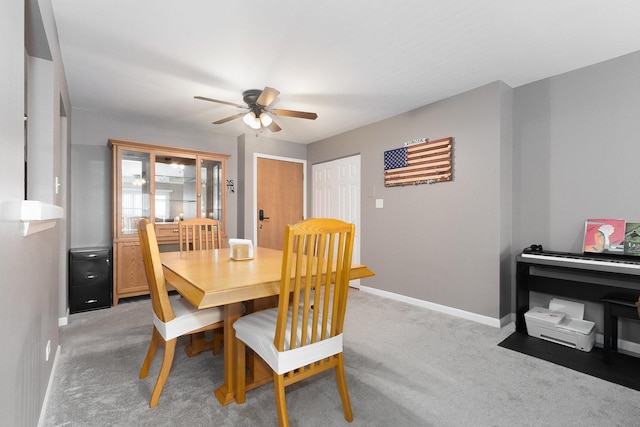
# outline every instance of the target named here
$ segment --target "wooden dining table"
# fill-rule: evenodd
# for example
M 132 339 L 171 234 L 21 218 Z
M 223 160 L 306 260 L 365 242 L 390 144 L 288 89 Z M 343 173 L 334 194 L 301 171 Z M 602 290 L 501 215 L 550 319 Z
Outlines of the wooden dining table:
M 200 251 L 178 252 L 165 252 L 160 254 L 167 283 L 198 309 L 221 306 L 224 312 L 224 344 L 223 348 L 224 366 L 224 383 L 213 392 L 221 404 L 226 405 L 235 400 L 236 379 L 235 334 L 233 324 L 245 310 L 250 311 L 266 308 L 275 304 L 275 298 L 279 293 L 283 251 L 258 247 L 253 247 L 253 259 L 241 260 L 231 259 L 229 248 Z M 247 377 L 247 391 L 272 380 L 271 371 L 257 356 L 249 366 L 250 373 Z M 364 265 L 354 264 L 351 269 L 350 280 L 358 279 L 374 276 L 373 272 Z

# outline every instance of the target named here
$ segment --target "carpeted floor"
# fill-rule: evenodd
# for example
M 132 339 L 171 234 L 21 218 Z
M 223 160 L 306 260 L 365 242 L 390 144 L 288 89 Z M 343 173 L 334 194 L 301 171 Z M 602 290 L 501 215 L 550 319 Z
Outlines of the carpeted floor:
M 345 422 L 333 374 L 327 373 L 287 388 L 287 403 L 292 426 L 574 426 L 636 426 L 640 417 L 640 392 L 497 345 L 513 334 L 513 325 L 498 329 L 358 291 L 351 291 L 345 329 L 345 359 L 347 380 L 354 414 L 353 424 Z M 115 308 L 71 315 L 69 325 L 61 328 L 61 351 L 57 356 L 56 375 L 42 426 L 276 426 L 277 422 L 273 390 L 270 384 L 248 392 L 246 404 L 221 406 L 211 393 L 222 381 L 222 357 L 205 354 L 189 359 L 181 349 L 177 351 L 172 370 L 157 408 L 148 408 L 148 400 L 158 371 L 160 356 L 156 356 L 147 379 L 139 380 L 138 374 L 151 334 L 150 302 L 146 299 L 121 303 Z

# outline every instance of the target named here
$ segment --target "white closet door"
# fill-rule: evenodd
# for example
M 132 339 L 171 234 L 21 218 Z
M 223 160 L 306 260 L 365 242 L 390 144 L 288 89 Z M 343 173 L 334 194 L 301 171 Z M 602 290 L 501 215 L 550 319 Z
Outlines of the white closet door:
M 335 218 L 355 224 L 356 230 L 353 258 L 353 263 L 360 263 L 360 206 L 361 180 L 360 167 L 361 159 L 359 155 L 349 157 L 313 165 L 312 170 L 313 183 L 312 190 L 313 197 L 312 208 L 312 216 L 317 218 L 322 217 L 328 217 Z M 359 280 L 353 280 L 350 286 L 359 287 Z

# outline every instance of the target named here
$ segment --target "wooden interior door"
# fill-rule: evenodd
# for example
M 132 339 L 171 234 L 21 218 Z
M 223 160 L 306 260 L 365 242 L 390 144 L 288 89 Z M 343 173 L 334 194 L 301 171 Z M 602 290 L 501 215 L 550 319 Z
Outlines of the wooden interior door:
M 282 250 L 284 241 L 284 232 L 287 224 L 294 224 L 303 219 L 303 204 L 304 178 L 303 163 L 263 158 L 258 157 L 257 162 L 257 207 L 258 211 L 257 236 L 257 246 Z M 261 209 L 263 213 L 262 220 L 259 213 Z

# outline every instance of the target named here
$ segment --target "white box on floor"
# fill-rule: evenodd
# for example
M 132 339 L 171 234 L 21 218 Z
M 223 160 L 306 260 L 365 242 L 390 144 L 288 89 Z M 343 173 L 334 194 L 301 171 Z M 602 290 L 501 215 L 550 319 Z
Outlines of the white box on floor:
M 583 320 L 584 310 L 584 304 L 554 298 L 551 301 L 548 309 L 540 307 L 534 307 L 525 314 L 525 321 L 529 335 L 556 343 L 588 352 L 593 348 L 595 337 L 595 323 L 587 320 Z

